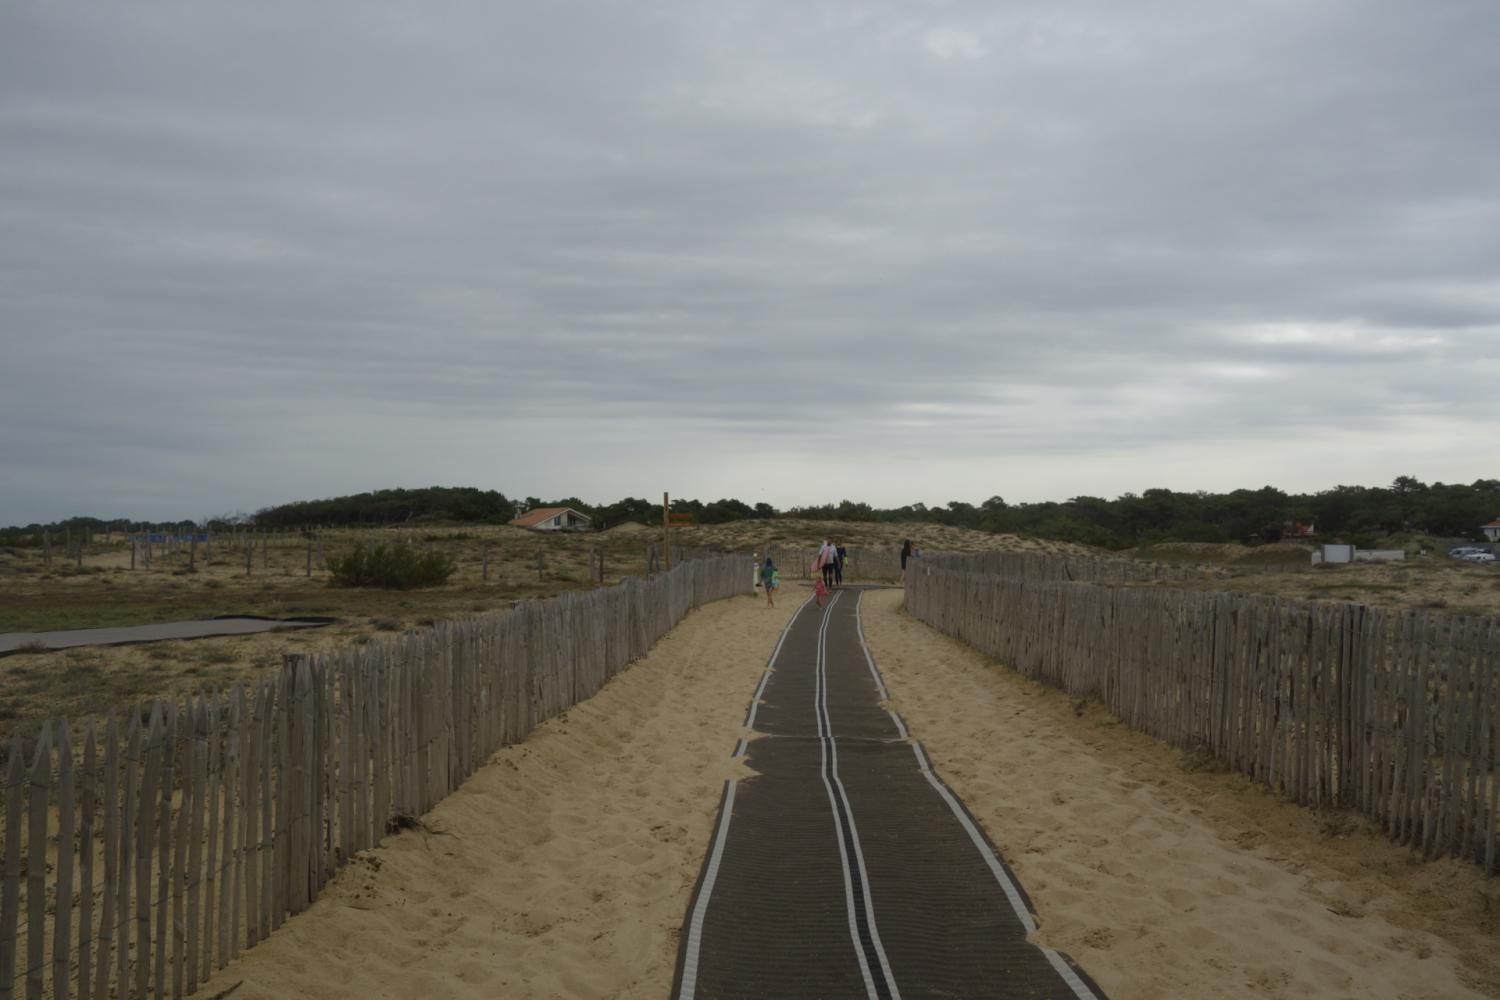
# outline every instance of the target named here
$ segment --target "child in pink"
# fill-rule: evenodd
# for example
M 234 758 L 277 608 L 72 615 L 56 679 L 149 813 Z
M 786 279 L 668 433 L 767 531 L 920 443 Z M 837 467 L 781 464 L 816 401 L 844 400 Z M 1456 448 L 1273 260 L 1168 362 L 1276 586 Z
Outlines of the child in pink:
M 822 607 L 824 598 L 830 593 L 830 589 L 821 577 L 815 578 L 814 591 L 818 607 Z

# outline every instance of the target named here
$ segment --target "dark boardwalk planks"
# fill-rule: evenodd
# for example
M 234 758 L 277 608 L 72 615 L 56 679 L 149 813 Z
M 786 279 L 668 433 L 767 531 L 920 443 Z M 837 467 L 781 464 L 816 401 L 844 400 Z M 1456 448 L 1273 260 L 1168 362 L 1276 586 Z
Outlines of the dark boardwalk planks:
M 898 717 L 881 706 L 886 692 L 858 631 L 858 590 L 845 590 L 823 610 L 807 604 L 789 627 L 749 717 L 758 737 L 740 746 L 756 776 L 729 784 L 703 874 L 688 913 L 674 994 L 682 1000 L 735 1000 L 739 998 L 1036 998 L 1076 1000 L 1103 996 L 1064 956 L 1026 942 L 1036 924 L 1029 903 L 977 825 L 935 775 Z

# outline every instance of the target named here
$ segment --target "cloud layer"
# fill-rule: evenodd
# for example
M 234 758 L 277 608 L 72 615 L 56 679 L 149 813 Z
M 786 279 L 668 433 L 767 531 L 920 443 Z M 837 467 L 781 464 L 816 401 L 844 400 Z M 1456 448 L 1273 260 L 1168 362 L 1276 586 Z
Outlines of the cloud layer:
M 1411 474 L 1454 482 L 1491 474 L 1500 350 L 1500 89 L 1492 85 L 1500 10 L 1488 1 L 1267 3 L 1215 10 L 1183 0 L 1098 3 L 548 4 L 251 4 L 9 5 L 0 15 L 0 393 L 1 524 L 87 513 L 190 517 L 390 485 L 473 484 L 520 495 L 726 495 L 787 505 L 854 497 L 887 504 L 1262 485 L 1309 489 Z

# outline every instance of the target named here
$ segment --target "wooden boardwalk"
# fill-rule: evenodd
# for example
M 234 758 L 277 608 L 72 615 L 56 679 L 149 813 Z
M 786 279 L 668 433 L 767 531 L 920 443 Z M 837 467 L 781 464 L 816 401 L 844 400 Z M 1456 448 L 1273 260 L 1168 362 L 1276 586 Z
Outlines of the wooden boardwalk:
M 685 921 L 673 995 L 680 1000 L 722 1000 L 758 998 L 1045 998 L 1049 1000 L 1103 1000 L 1102 991 L 1063 954 L 1027 942 L 1037 923 L 1029 901 L 985 835 L 949 788 L 940 781 L 898 715 L 884 707 L 887 692 L 863 640 L 859 619 L 860 588 L 839 591 L 822 609 L 805 604 L 783 636 L 752 702 L 746 724 L 756 735 L 735 748 L 757 775 L 727 783 L 715 833 Z

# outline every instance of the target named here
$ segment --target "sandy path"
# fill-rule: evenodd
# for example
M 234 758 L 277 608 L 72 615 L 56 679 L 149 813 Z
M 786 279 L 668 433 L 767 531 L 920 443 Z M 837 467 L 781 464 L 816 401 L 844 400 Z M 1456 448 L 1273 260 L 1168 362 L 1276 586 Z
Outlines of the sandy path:
M 790 586 L 774 611 L 752 596 L 719 602 L 694 612 L 644 659 L 610 682 L 597 696 L 538 728 L 525 743 L 505 749 L 425 819 L 439 834 L 405 833 L 343 870 L 319 902 L 216 976 L 200 994 L 209 996 L 243 979 L 234 1000 L 445 997 L 524 998 L 664 997 L 670 992 L 680 924 L 703 858 L 725 778 L 743 766 L 729 762 L 746 709 L 769 654 L 800 598 Z
M 1356 819 L 1290 807 L 1233 775 L 1184 771 L 1182 754 L 1122 728 L 1097 706 L 1075 706 L 1066 696 L 1030 683 L 899 613 L 899 591 L 867 593 L 863 604 L 865 632 L 898 707 L 939 768 L 1011 861 L 1040 911 L 1045 942 L 1073 953 L 1115 1000 L 1248 997 L 1445 998 L 1500 996 L 1500 887 L 1461 862 L 1421 865 Z M 748 697 L 795 603 L 790 587 L 775 612 L 746 597 L 702 608 L 593 699 L 538 729 L 525 744 L 505 749 L 427 818 L 438 834 L 404 833 L 344 871 L 317 904 L 214 978 L 200 996 L 243 982 L 234 998 L 663 998 L 669 993 L 681 920 L 700 867 Z
M 1313 812 L 1289 805 L 1235 775 L 1186 770 L 1184 754 L 1123 728 L 1098 705 L 1075 704 L 1066 695 L 1030 682 L 899 612 L 900 592 L 867 593 L 863 604 L 864 630 L 897 709 L 927 748 L 940 774 L 960 794 L 1006 856 L 1039 909 L 1043 942 L 1071 953 L 1115 1000 L 1253 997 L 1384 999 L 1500 997 L 1500 888 L 1469 864 L 1453 861 L 1422 865 L 1355 815 Z

